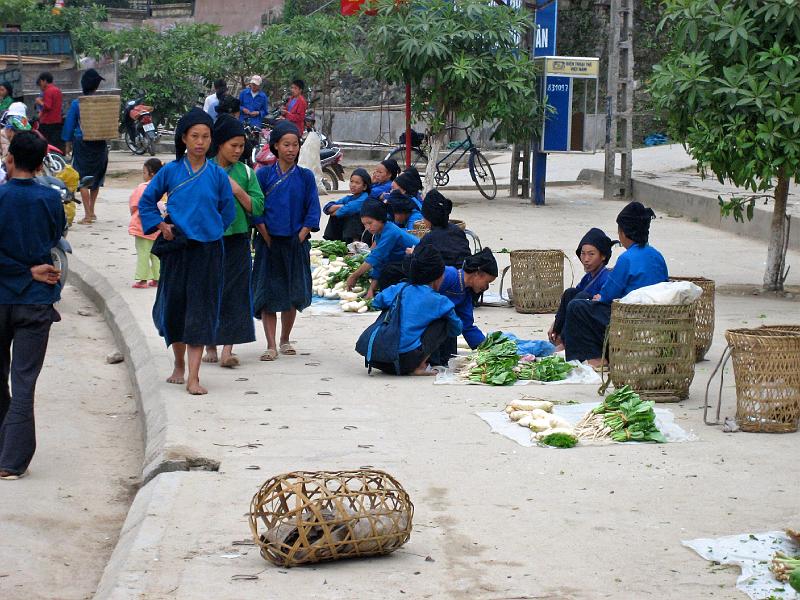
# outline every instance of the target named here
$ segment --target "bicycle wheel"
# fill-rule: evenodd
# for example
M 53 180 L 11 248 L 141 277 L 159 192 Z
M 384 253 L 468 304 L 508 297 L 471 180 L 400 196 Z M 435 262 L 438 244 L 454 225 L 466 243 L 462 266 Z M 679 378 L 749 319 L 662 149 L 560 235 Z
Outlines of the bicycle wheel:
M 412 147 L 411 165 L 417 168 L 422 178 L 424 178 L 428 160 L 426 154 L 416 147 Z M 406 161 L 406 150 L 405 146 L 400 146 L 396 148 L 386 156 L 386 160 L 391 159 L 396 160 L 401 169 L 405 169 Z
M 485 198 L 490 200 L 496 198 L 497 188 L 495 176 L 487 159 L 478 150 L 474 150 L 471 154 L 468 163 L 469 171 L 472 179 L 480 192 Z

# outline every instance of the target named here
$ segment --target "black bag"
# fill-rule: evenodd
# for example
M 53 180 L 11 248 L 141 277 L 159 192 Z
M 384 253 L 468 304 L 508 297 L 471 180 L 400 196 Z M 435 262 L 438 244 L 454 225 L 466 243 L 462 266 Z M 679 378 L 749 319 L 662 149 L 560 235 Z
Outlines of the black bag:
M 168 224 L 172 225 L 173 236 L 173 240 L 166 240 L 163 234 L 159 235 L 156 239 L 150 252 L 159 258 L 176 251 L 182 250 L 188 246 L 188 237 L 176 226 L 172 222 L 168 215 L 164 222 Z
M 383 310 L 376 320 L 360 335 L 355 348 L 357 352 L 365 358 L 365 365 L 371 373 L 373 363 L 394 364 L 396 374 L 400 375 L 400 328 L 401 296 L 408 284 L 404 284 L 389 308 Z
M 425 139 L 425 135 L 412 129 L 411 133 L 412 147 L 419 148 L 423 143 Z M 404 131 L 400 136 L 399 141 L 401 145 L 405 145 L 406 135 Z

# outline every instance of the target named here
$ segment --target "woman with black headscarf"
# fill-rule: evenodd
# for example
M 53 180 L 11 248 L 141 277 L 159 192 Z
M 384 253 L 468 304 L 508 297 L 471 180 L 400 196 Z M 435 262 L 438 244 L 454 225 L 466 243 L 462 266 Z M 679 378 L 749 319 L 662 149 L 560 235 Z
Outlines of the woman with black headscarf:
M 392 159 L 386 159 L 377 165 L 373 171 L 372 176 L 372 189 L 370 195 L 375 198 L 385 200 L 385 196 L 391 191 L 392 183 L 400 173 L 400 168 L 396 160 Z
M 445 265 L 440 255 L 431 247 L 412 252 L 409 263 L 409 280 L 389 287 L 375 297 L 373 307 L 382 310 L 390 308 L 400 294 L 400 336 L 398 341 L 399 360 L 397 365 L 373 362 L 371 366 L 389 374 L 408 375 L 434 375 L 429 368 L 429 359 L 448 337 L 458 336 L 462 329 L 462 324 L 451 301 L 438 292 L 445 275 Z
M 449 222 L 449 217 L 453 206 L 451 201 L 444 196 L 437 190 L 433 189 L 426 195 L 422 205 L 422 216 L 431 229 L 421 240 L 419 245 L 423 247 L 432 246 L 441 253 L 446 265 L 459 268 L 461 267 L 465 259 L 471 255 L 470 246 L 465 233 L 460 227 Z
M 338 200 L 329 202 L 321 209 L 329 218 L 323 236 L 325 240 L 350 242 L 361 240 L 364 229 L 360 219 L 360 208 L 369 196 L 371 191 L 371 178 L 364 168 L 356 168 L 350 176 L 349 185 L 350 194 Z
M 265 209 L 263 215 L 254 215 L 253 221 L 260 234 L 256 239 L 253 275 L 253 307 L 255 317 L 261 319 L 267 339 L 267 349 L 261 356 L 262 361 L 274 361 L 281 354 L 294 356 L 297 352 L 289 340 L 298 310 L 302 311 L 311 304 L 310 232 L 318 231 L 321 213 L 316 181 L 313 172 L 296 164 L 300 148 L 300 132 L 291 121 L 282 120 L 273 128 L 270 138 L 270 149 L 277 158 L 276 164 L 257 170 L 257 177 L 265 197 Z M 276 340 L 277 330 L 277 313 L 281 313 L 281 334 L 279 344 Z
M 72 101 L 62 129 L 62 139 L 66 142 L 72 142 L 72 165 L 81 177 L 91 176 L 95 179 L 88 188 L 82 188 L 81 193 L 85 216 L 79 223 L 88 224 L 96 222 L 95 206 L 100 187 L 104 184 L 108 163 L 108 144 L 106 140 L 87 141 L 83 139 L 83 134 L 80 123 L 80 111 L 79 98 Z M 89 69 L 81 76 L 81 86 L 84 97 L 95 94 L 104 78 L 94 69 Z
M 559 307 L 553 324 L 548 332 L 548 339 L 555 345 L 557 350 L 563 349 L 563 341 L 561 337 L 566 317 L 566 311 L 569 304 L 575 298 L 590 299 L 601 290 L 611 271 L 607 267 L 612 255 L 612 246 L 619 242 L 611 240 L 600 228 L 591 228 L 582 238 L 577 248 L 576 253 L 582 264 L 586 273 L 577 286 L 566 289 L 562 295 Z
M 404 171 L 393 180 L 391 186 L 391 190 L 399 190 L 404 194 L 412 198 L 417 205 L 418 210 L 422 210 L 422 200 L 420 196 L 420 192 L 423 188 L 423 184 L 419 173 L 415 166 L 411 166 Z
M 392 190 L 386 198 L 386 202 L 391 219 L 396 225 L 409 232 L 413 232 L 418 222 L 423 221 L 423 217 L 417 208 L 416 202 L 410 197 L 397 190 Z
M 667 281 L 669 276 L 666 262 L 660 252 L 648 244 L 650 223 L 655 217 L 655 213 L 638 202 L 631 202 L 622 209 L 617 218 L 619 241 L 626 251 L 621 255 L 600 291 L 591 299 L 573 299 L 567 307 L 563 338 L 567 360 L 587 360 L 593 367 L 604 363 L 603 346 L 606 329 L 610 320 L 611 303 L 637 289 Z
M 213 121 L 210 116 L 199 108 L 194 108 L 179 120 L 175 134 L 176 160 L 162 167 L 148 185 L 139 202 L 139 213 L 145 234 L 161 232 L 151 251 L 161 259 L 160 280 L 152 313 L 155 325 L 168 346 L 172 346 L 174 357 L 174 370 L 167 383 L 185 384 L 188 392 L 194 395 L 206 394 L 207 390 L 200 385 L 199 372 L 204 346 L 216 343 L 219 326 L 224 273 L 224 257 L 223 234 L 234 220 L 237 212 L 228 173 L 206 158 L 211 146 Z M 158 206 L 158 201 L 168 193 L 168 214 L 163 218 Z M 185 378 L 186 365 L 184 356 L 188 352 L 188 378 Z

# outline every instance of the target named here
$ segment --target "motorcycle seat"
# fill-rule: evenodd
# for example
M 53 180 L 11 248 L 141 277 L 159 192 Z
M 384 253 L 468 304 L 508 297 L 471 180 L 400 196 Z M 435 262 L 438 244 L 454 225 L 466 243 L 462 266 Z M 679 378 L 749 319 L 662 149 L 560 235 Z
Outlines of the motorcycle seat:
M 336 149 L 325 148 L 320 150 L 320 159 L 323 160 L 330 158 L 336 155 L 338 151 L 337 149 Z

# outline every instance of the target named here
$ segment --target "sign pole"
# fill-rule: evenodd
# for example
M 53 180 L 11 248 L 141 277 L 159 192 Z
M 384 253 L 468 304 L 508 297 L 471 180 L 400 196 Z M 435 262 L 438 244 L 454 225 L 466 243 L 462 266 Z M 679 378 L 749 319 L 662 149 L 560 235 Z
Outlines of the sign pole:
M 556 43 L 558 4 L 556 0 L 538 0 L 533 3 L 535 14 L 535 27 L 533 33 L 532 46 L 533 56 L 554 56 L 556 52 Z M 534 138 L 531 143 L 531 171 L 532 175 L 531 198 L 535 205 L 545 205 L 546 172 L 547 154 L 541 151 L 543 141 Z
M 405 155 L 406 169 L 411 166 L 412 133 L 411 132 L 411 87 L 410 83 L 407 83 L 405 89 L 405 119 L 406 123 L 405 136 Z

